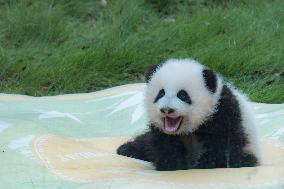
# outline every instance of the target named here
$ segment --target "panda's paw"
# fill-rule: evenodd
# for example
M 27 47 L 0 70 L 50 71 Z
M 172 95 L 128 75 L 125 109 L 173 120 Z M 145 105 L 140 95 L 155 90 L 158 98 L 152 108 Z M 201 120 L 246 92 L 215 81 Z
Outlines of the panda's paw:
M 130 142 L 126 143 L 122 145 L 118 148 L 116 152 L 117 152 L 117 154 L 124 156 L 130 157 L 134 157 L 134 153 L 135 149 L 134 148 Z
M 184 160 L 180 159 L 168 159 L 167 157 L 163 157 L 165 158 L 159 160 L 157 159 L 154 163 L 154 167 L 155 165 L 156 170 L 161 171 L 168 171 L 183 170 L 190 169 L 187 165 L 187 164 Z

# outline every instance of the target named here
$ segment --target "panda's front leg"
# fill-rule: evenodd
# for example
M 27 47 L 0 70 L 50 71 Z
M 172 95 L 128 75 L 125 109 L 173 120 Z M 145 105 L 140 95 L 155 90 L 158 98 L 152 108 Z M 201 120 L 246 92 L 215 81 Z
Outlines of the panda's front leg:
M 132 141 L 127 142 L 119 147 L 117 150 L 117 154 L 129 157 L 143 160 L 152 162 L 157 170 L 164 171 L 178 170 L 187 169 L 186 150 L 181 139 L 179 137 L 167 135 L 163 133 L 157 132 L 152 130 L 144 134 L 137 137 Z
M 183 170 L 188 169 L 186 151 L 185 147 L 180 137 L 167 135 L 162 133 L 152 138 L 152 145 L 151 143 L 152 148 L 151 153 L 152 161 L 156 169 L 156 170 L 163 171 Z
M 164 157 L 156 158 L 154 162 L 153 163 L 155 167 L 156 170 L 161 171 L 170 171 L 181 170 L 185 170 L 189 168 L 187 168 L 187 164 L 185 160 L 185 159 L 179 156 L 175 156 L 176 154 L 169 155 L 168 153 L 168 155 Z
M 147 152 L 150 145 L 151 136 L 151 132 L 146 132 L 146 133 L 141 135 L 137 137 L 132 141 L 129 141 L 119 146 L 116 152 L 120 155 L 129 157 L 146 161 L 150 161 L 149 156 Z

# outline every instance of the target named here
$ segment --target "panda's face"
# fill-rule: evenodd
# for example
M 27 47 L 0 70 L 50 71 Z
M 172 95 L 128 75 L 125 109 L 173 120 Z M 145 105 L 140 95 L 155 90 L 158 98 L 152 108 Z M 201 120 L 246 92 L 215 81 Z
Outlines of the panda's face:
M 188 93 L 185 89 L 172 90 L 168 88 L 163 88 L 161 89 L 160 89 L 153 103 L 153 108 L 157 111 L 158 115 L 160 121 L 163 122 L 162 129 L 163 129 L 165 133 L 170 134 L 176 133 L 180 128 L 182 124 L 187 122 L 187 116 L 189 112 L 192 107 L 192 102 L 190 97 Z
M 197 129 L 214 111 L 219 98 L 218 81 L 217 77 L 215 77 L 215 82 L 207 83 L 208 76 L 204 77 L 204 67 L 201 65 L 191 60 L 169 60 L 155 71 L 149 80 L 146 91 L 146 106 L 149 119 L 151 123 L 167 134 L 187 134 Z

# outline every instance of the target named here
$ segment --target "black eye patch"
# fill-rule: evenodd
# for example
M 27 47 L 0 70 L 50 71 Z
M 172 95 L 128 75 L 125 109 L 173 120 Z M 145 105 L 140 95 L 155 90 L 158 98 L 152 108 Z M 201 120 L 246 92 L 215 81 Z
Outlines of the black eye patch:
M 155 99 L 154 102 L 155 103 L 161 98 L 165 95 L 165 90 L 163 89 L 161 89 Z
M 184 102 L 189 103 L 187 104 L 191 104 L 192 103 L 190 98 L 188 94 L 185 90 L 181 90 L 177 93 L 177 97 Z

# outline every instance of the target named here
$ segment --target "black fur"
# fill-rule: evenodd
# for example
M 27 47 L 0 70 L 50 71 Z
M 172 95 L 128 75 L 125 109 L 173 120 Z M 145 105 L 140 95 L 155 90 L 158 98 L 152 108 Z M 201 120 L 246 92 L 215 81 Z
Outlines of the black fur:
M 210 92 L 215 93 L 217 88 L 217 78 L 215 73 L 214 72 L 214 71 L 208 69 L 204 69 L 202 73 L 203 73 L 203 77 L 205 81 L 205 83 L 209 91 L 212 91 Z
M 192 103 L 190 98 L 188 94 L 185 90 L 181 90 L 177 93 L 177 97 L 184 102 L 189 103 L 187 104 L 191 104 Z
M 241 115 L 239 105 L 237 100 L 230 89 L 225 85 L 224 85 L 217 110 L 210 118 L 193 133 L 189 133 L 188 135 L 168 135 L 151 125 L 150 126 L 150 131 L 137 137 L 133 142 L 128 142 L 119 147 L 117 151 L 118 154 L 143 160 L 152 162 L 157 170 L 177 170 L 199 168 L 203 169 L 207 168 L 246 167 L 256 166 L 258 163 L 257 158 L 252 154 L 248 154 L 243 151 L 244 146 L 248 143 L 248 139 L 241 125 Z
M 165 94 L 165 90 L 163 89 L 161 89 L 158 93 L 154 101 L 155 104 L 160 98 L 162 98 Z
M 252 166 L 256 166 L 257 164 L 256 158 L 247 158 L 247 156 L 253 156 L 250 154 L 245 154 L 243 151 L 243 147 L 248 143 L 248 139 L 245 133 L 241 124 L 241 114 L 238 102 L 235 96 L 233 95 L 231 90 L 225 85 L 222 90 L 221 97 L 219 102 L 218 111 L 203 125 L 195 132 L 195 135 L 201 140 L 206 151 L 200 159 L 198 168 L 216 168 L 235 167 Z
M 149 81 L 150 81 L 152 76 L 156 71 L 159 67 L 161 65 L 151 65 L 148 69 L 145 74 L 145 79 L 147 84 Z

